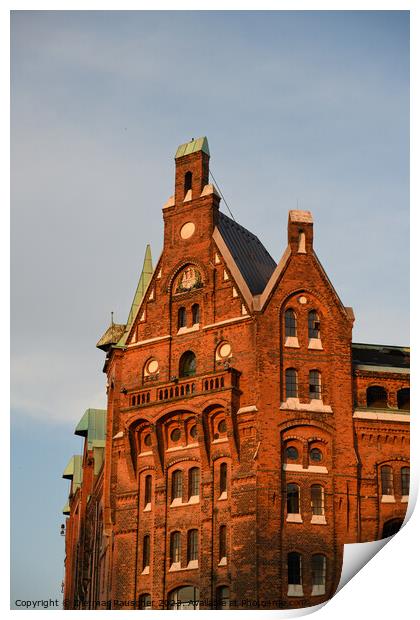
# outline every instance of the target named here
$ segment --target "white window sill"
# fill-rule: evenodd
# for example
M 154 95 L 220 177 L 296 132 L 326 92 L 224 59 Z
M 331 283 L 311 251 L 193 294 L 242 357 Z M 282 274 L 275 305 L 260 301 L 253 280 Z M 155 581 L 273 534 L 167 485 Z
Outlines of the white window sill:
M 185 450 L 191 448 L 196 447 L 199 445 L 198 442 L 194 442 L 186 445 L 175 446 L 167 448 L 166 451 L 167 452 L 172 452 L 181 450 Z
M 199 496 L 191 496 L 188 501 L 189 502 L 184 502 L 183 503 L 182 498 L 176 498 L 171 502 L 170 507 L 189 506 L 187 505 L 197 504 L 201 501 Z
M 143 570 L 141 574 L 144 575 L 148 575 L 150 572 L 150 566 L 146 566 Z
M 401 497 L 401 503 L 408 503 L 409 499 L 409 496 L 407 495 L 405 495 Z
M 293 337 L 287 336 L 285 342 L 285 347 L 298 348 L 299 348 L 299 344 L 298 339 L 297 337 Z
M 221 500 L 227 500 L 227 491 L 224 491 L 218 498 L 219 502 Z
M 315 596 L 324 595 L 325 593 L 325 585 L 314 585 L 312 588 L 311 596 Z
M 324 350 L 323 349 L 321 339 L 315 338 L 310 338 L 309 341 L 308 345 L 308 349 Z
M 311 465 L 307 468 L 305 470 L 301 464 L 285 463 L 287 464 L 283 464 L 283 471 L 289 471 L 309 473 L 328 473 L 328 469 L 324 466 L 319 466 Z
M 188 563 L 187 568 L 188 569 L 197 569 L 198 567 L 198 560 L 192 560 Z
M 197 323 L 190 327 L 182 327 L 177 331 L 177 335 L 182 335 L 182 334 L 194 332 L 199 331 L 199 324 Z
M 301 515 L 298 513 L 289 513 L 291 514 L 287 514 L 286 522 L 297 523 L 303 523 L 303 521 Z
M 322 524 L 326 525 L 326 519 L 324 515 L 312 515 L 311 522 L 311 524 Z
M 152 455 L 153 453 L 154 452 L 150 450 L 150 451 L 141 452 L 139 455 L 140 457 Z
M 289 583 L 288 588 L 287 596 L 303 596 L 303 586 L 301 585 L 290 585 Z
M 151 511 L 151 503 L 149 503 L 147 504 L 146 505 L 144 509 L 143 512 L 147 512 Z
M 396 503 L 396 501 L 394 495 L 382 495 L 381 499 L 381 503 Z
M 182 563 L 179 562 L 171 564 L 170 569 L 169 567 L 169 572 L 173 572 L 180 571 L 181 569 L 181 564 Z
M 310 411 L 324 413 L 332 413 L 331 405 L 325 405 L 321 399 L 313 399 L 308 403 L 300 403 L 299 398 L 288 398 L 280 404 L 280 410 L 306 411 Z
M 212 442 L 212 444 L 216 444 L 221 443 L 228 442 L 228 438 L 227 437 L 223 437 L 223 438 L 214 439 Z
M 226 566 L 227 564 L 227 557 L 222 557 L 224 558 L 221 558 L 218 564 L 218 566 Z

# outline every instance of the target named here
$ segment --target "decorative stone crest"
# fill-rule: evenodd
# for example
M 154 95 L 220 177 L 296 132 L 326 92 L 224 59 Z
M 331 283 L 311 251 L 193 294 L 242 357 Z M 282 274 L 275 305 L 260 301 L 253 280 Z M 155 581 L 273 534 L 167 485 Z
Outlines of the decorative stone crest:
M 201 288 L 203 285 L 200 271 L 193 266 L 188 266 L 180 275 L 177 280 L 175 289 L 175 293 L 181 293 L 190 291 L 196 289 Z

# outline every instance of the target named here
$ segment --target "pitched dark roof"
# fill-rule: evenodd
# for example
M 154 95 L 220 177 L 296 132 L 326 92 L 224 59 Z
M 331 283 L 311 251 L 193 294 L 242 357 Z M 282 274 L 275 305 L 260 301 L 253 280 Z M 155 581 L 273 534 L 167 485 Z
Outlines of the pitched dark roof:
M 361 365 L 403 368 L 410 368 L 410 349 L 407 347 L 401 347 L 382 345 L 373 345 L 369 344 L 353 343 L 352 350 L 353 364 Z
M 275 262 L 258 238 L 252 233 L 231 219 L 221 212 L 219 212 L 218 228 L 235 262 L 253 295 L 260 294 L 264 289 L 276 266 Z

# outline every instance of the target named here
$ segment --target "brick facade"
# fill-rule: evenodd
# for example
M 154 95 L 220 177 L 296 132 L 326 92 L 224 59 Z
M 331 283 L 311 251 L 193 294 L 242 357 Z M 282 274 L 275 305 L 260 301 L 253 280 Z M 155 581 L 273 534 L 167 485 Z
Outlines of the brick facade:
M 65 608 L 180 608 L 199 604 L 200 609 L 292 608 L 314 605 L 332 597 L 340 578 L 344 544 L 378 539 L 398 529 L 406 511 L 409 449 L 409 391 L 408 350 L 402 348 L 352 344 L 353 311 L 343 306 L 313 250 L 313 224 L 310 212 L 290 211 L 288 226 L 288 247 L 277 266 L 256 237 L 218 211 L 220 197 L 209 181 L 209 150 L 205 138 L 177 149 L 174 194 L 163 208 L 164 248 L 131 321 L 125 326 L 112 326 L 100 342 L 107 355 L 104 368 L 107 378 L 106 443 L 95 450 L 84 449 L 82 486 L 71 490 L 67 521 Z M 365 393 L 373 386 L 386 388 L 386 400 L 379 402 L 378 392 Z M 100 450 L 102 465 L 93 469 Z

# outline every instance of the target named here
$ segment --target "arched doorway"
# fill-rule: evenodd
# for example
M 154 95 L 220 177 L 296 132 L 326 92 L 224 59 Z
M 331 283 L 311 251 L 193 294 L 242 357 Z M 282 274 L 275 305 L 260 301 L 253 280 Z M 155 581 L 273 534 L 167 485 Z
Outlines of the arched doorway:
M 392 519 L 385 522 L 383 527 L 382 534 L 382 538 L 386 538 L 391 536 L 397 533 L 400 529 L 403 523 L 402 519 L 395 518 L 397 519 Z
M 170 593 L 168 599 L 168 610 L 183 610 L 187 609 L 194 610 L 199 610 L 199 588 L 192 586 L 186 586 L 175 589 Z

